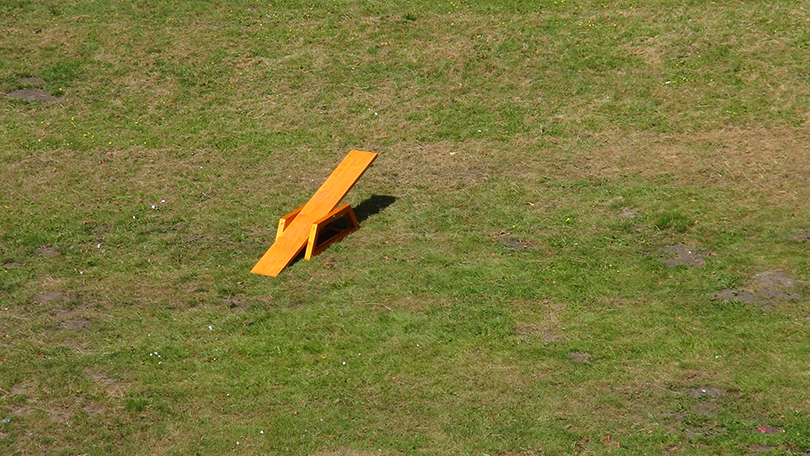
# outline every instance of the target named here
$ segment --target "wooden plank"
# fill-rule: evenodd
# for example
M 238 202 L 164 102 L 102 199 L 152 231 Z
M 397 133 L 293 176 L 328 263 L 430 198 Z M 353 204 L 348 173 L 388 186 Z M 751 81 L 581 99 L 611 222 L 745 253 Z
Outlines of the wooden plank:
M 283 228 L 283 232 L 250 272 L 275 277 L 290 264 L 306 245 L 310 234 L 312 224 L 330 213 L 342 200 L 372 163 L 377 156 L 375 153 L 352 150 L 337 167 L 313 196 L 300 210 L 296 216 Z

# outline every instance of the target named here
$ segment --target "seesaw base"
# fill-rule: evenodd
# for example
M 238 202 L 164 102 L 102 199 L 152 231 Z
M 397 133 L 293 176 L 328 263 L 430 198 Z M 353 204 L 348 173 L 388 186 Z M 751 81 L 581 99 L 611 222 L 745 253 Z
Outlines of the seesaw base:
M 330 213 L 326 216 L 314 222 L 311 227 L 305 253 L 305 259 L 309 260 L 314 256 L 322 252 L 332 244 L 339 241 L 359 228 L 359 224 L 353 211 L 352 207 L 348 204 L 344 204 Z M 276 238 L 279 239 L 288 225 L 292 222 L 304 206 L 299 207 L 299 208 L 280 218 Z M 343 228 L 337 228 L 334 223 L 344 216 L 349 227 Z

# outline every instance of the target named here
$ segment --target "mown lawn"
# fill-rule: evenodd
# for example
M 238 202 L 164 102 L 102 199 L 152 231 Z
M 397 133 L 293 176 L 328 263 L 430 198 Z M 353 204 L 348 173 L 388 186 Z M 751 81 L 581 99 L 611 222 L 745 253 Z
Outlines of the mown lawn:
M 581 1 L 221 1 L 5 0 L 0 9 L 0 454 L 538 455 L 543 454 L 805 454 L 810 448 L 810 9 L 805 2 Z M 345 200 L 356 207 L 361 229 L 310 261 L 297 261 L 275 279 L 249 274 L 250 269 L 273 241 L 278 218 L 304 203 L 351 148 L 378 152 L 379 158 Z

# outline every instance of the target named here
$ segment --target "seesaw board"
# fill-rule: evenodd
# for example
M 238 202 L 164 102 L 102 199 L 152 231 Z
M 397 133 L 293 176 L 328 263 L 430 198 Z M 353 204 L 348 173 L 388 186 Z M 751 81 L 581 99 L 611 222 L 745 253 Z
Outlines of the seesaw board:
M 376 158 L 376 153 L 352 150 L 337 167 L 308 202 L 302 207 L 300 211 L 261 258 L 250 272 L 275 277 L 292 262 L 299 253 L 306 247 L 313 224 L 327 215 L 334 210 Z

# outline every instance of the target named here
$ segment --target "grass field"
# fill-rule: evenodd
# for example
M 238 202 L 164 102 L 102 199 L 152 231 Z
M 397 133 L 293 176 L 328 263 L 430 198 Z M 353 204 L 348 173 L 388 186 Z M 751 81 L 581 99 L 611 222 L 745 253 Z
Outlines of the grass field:
M 703 454 L 807 454 L 810 445 L 810 3 L 799 1 L 416 1 L 221 1 L 3 0 L 0 11 L 0 454 L 95 455 L 169 454 L 380 455 Z M 380 157 L 345 200 L 357 208 L 361 229 L 312 260 L 296 262 L 275 279 L 248 273 L 273 240 L 278 218 L 305 202 L 351 148 L 378 152 Z

